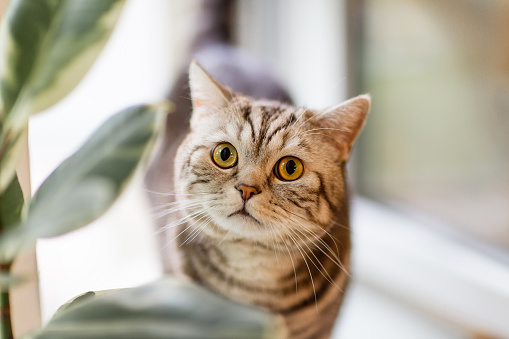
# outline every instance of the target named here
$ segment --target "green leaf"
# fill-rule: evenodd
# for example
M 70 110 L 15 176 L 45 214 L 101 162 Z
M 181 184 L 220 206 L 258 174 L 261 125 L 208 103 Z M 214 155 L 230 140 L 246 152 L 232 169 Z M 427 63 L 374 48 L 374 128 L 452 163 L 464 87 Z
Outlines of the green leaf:
M 115 115 L 103 124 L 76 153 L 62 163 L 43 183 L 30 202 L 26 219 L 20 226 L 0 238 L 0 262 L 10 262 L 23 246 L 32 244 L 38 237 L 52 237 L 66 233 L 86 225 L 100 216 L 111 206 L 128 182 L 140 161 L 149 152 L 162 125 L 163 118 L 161 113 L 155 111 L 164 107 L 144 106 L 134 106 Z
M 18 181 L 17 175 L 15 175 L 11 181 L 5 192 L 0 193 L 0 233 L 4 232 L 11 227 L 19 223 L 21 215 L 21 212 L 24 202 L 23 194 L 20 185 Z
M 107 41 L 117 21 L 125 0 L 11 0 L 0 26 L 0 167 L 2 171 L 0 178 L 0 192 L 6 187 L 13 175 L 13 167 L 12 163 L 16 164 L 19 158 L 17 152 L 11 152 L 10 156 L 6 156 L 8 150 L 15 149 L 27 124 L 29 114 L 39 112 L 53 105 L 69 93 L 78 83 L 89 69 Z
M 12 276 L 10 273 L 3 271 L 4 272 L 0 272 L 0 292 L 7 292 L 11 287 L 15 286 L 24 282 L 24 279 L 16 276 Z
M 280 320 L 269 312 L 230 301 L 186 280 L 179 280 L 175 278 L 168 278 L 138 288 L 118 290 L 100 295 L 87 294 L 59 311 L 45 328 L 33 338 L 41 339 L 52 338 L 52 339 L 69 338 L 79 339 L 92 338 L 114 339 L 118 338 L 131 339 L 166 339 L 170 338 L 195 339 L 274 339 L 285 338 Z
M 4 191 L 7 188 L 15 174 L 16 167 L 23 153 L 23 148 L 25 144 L 23 141 L 27 139 L 28 125 L 27 125 L 16 133 L 11 132 L 6 133 L 6 137 L 4 142 L 2 145 L 2 124 L 0 120 L 0 193 Z
M 0 70 L 0 81 L 2 92 L 2 112 L 10 112 L 18 103 L 19 99 L 33 101 L 31 112 L 38 112 L 56 103 L 71 91 L 88 70 L 107 41 L 115 25 L 125 1 L 121 0 L 11 0 L 0 29 L 1 48 L 5 56 L 3 66 Z

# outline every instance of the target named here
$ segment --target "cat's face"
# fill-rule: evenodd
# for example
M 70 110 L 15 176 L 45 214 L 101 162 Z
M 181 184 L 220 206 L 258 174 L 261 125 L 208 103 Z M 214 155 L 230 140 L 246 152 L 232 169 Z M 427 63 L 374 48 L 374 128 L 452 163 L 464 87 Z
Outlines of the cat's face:
M 322 235 L 330 227 L 333 214 L 339 209 L 344 193 L 344 164 L 348 157 L 353 141 L 359 132 L 369 107 L 369 98 L 359 97 L 329 111 L 312 111 L 268 101 L 257 101 L 230 92 L 216 83 L 196 64 L 191 64 L 190 75 L 194 110 L 191 122 L 191 131 L 179 149 L 176 161 L 176 183 L 179 199 L 190 215 L 194 213 L 194 226 L 213 237 L 230 231 L 232 235 L 260 240 L 292 238 L 296 241 Z M 214 230 L 216 225 L 221 231 Z

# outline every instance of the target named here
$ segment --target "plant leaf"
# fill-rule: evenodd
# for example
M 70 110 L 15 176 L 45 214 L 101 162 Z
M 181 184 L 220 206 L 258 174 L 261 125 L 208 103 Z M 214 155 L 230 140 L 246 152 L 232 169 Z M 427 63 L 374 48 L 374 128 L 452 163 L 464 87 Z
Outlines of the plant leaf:
M 1 46 L 6 56 L 3 67 L 0 68 L 0 82 L 2 90 L 2 112 L 10 112 L 20 99 L 37 101 L 37 103 L 32 102 L 32 112 L 38 112 L 53 105 L 70 92 L 86 73 L 100 52 L 110 36 L 126 0 L 37 0 L 11 0 L 0 29 Z
M 4 191 L 10 183 L 15 174 L 16 167 L 22 155 L 23 148 L 25 144 L 23 141 L 27 139 L 28 127 L 28 123 L 26 126 L 15 133 L 11 132 L 6 132 L 6 137 L 2 145 L 2 124 L 0 120 L 0 193 Z
M 149 152 L 162 125 L 162 112 L 156 112 L 157 106 L 134 106 L 117 114 L 104 123 L 79 150 L 61 164 L 43 183 L 30 202 L 26 219 L 20 226 L 0 238 L 0 262 L 10 262 L 23 246 L 32 244 L 38 237 L 52 237 L 66 233 L 86 225 L 100 216 L 111 206 L 128 182 L 141 159 Z
M 41 339 L 50 338 L 54 339 L 67 338 L 81 339 L 90 338 L 99 338 L 110 339 L 119 338 L 132 339 L 136 338 L 153 339 L 181 338 L 186 339 L 275 339 L 284 338 L 284 332 L 279 319 L 266 311 L 233 302 L 209 291 L 189 281 L 172 278 L 165 279 L 137 288 L 118 290 L 99 295 L 87 294 L 83 298 L 79 298 L 59 311 L 45 328 L 33 338 Z
M 2 193 L 0 193 L 0 233 L 4 232 L 20 222 L 21 212 L 24 202 L 23 194 L 19 183 L 17 175 L 14 176 L 6 190 Z
M 20 278 L 16 276 L 12 276 L 10 273 L 6 272 L 0 272 L 0 292 L 4 292 L 8 291 L 11 287 L 15 286 L 24 282 L 23 278 Z
M 39 112 L 53 105 L 69 93 L 88 71 L 111 34 L 124 4 L 126 0 L 11 0 L 7 8 L 5 16 L 0 25 L 0 95 L 0 167 L 2 171 L 0 178 L 0 193 L 12 179 L 14 167 L 18 160 L 17 152 L 11 152 L 10 156 L 6 156 L 7 150 L 16 149 L 16 145 L 27 124 L 29 114 Z

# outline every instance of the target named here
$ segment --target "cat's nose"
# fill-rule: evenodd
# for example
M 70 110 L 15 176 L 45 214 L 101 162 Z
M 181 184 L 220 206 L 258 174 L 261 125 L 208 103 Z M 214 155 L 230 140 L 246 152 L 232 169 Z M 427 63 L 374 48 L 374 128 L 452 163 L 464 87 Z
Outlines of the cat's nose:
M 249 200 L 251 197 L 255 195 L 260 193 L 260 191 L 255 187 L 244 185 L 240 185 L 235 188 L 241 192 L 242 196 L 242 199 L 245 201 Z

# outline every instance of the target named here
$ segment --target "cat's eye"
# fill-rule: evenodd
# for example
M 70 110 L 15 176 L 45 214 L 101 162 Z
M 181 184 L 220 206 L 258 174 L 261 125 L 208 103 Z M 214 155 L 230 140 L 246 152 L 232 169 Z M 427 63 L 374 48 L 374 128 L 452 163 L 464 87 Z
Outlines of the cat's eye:
M 274 171 L 275 175 L 281 180 L 288 181 L 292 181 L 298 179 L 302 175 L 304 168 L 303 164 L 298 158 L 292 157 L 284 157 L 277 162 Z
M 234 166 L 237 162 L 237 152 L 235 148 L 231 144 L 227 143 L 221 143 L 214 147 L 212 151 L 212 159 L 219 167 L 224 168 L 230 168 Z

